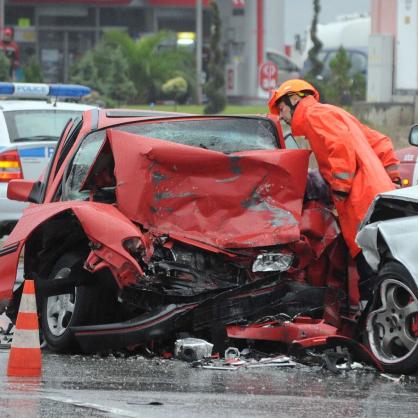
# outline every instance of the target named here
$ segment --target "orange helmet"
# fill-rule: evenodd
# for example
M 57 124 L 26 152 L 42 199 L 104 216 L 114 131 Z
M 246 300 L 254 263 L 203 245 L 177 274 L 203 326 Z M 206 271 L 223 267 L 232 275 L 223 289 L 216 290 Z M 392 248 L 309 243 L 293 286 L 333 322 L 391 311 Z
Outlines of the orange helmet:
M 301 79 L 292 79 L 284 82 L 274 91 L 268 103 L 269 107 L 270 113 L 278 115 L 279 113 L 276 105 L 279 100 L 283 97 L 290 94 L 301 94 L 309 92 L 312 93 L 314 98 L 319 102 L 319 94 L 317 90 L 309 83 Z

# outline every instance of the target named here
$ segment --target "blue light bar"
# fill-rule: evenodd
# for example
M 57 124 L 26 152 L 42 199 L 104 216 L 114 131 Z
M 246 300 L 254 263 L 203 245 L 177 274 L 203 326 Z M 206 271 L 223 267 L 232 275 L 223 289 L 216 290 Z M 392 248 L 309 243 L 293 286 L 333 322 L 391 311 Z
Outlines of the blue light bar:
M 82 85 L 62 84 L 53 84 L 31 83 L 12 83 L 0 82 L 0 96 L 5 95 L 22 98 L 36 98 L 57 97 L 76 98 L 80 98 L 91 93 L 91 88 Z
M 14 91 L 14 87 L 12 83 L 7 83 L 1 82 L 0 85 L 0 94 L 3 95 L 12 95 Z
M 91 89 L 88 86 L 69 84 L 51 84 L 49 87 L 49 96 L 66 97 L 78 97 L 76 98 L 82 97 L 91 93 Z

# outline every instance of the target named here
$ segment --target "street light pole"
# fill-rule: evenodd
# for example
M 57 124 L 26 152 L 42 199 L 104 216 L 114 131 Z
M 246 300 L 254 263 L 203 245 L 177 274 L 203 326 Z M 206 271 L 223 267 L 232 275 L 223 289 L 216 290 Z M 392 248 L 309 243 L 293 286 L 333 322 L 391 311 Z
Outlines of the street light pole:
M 202 25 L 202 0 L 196 0 L 196 86 L 197 104 L 202 104 L 202 38 L 203 34 Z

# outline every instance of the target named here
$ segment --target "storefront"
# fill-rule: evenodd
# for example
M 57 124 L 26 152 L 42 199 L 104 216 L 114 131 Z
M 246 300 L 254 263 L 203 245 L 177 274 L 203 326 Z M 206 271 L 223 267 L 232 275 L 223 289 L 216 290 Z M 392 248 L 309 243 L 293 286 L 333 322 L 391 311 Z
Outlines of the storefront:
M 195 31 L 195 0 L 63 0 L 59 1 L 43 0 L 5 0 L 5 26 L 12 26 L 15 32 L 15 39 L 20 46 L 22 66 L 32 55 L 36 56 L 41 64 L 45 82 L 68 82 L 71 65 L 86 51 L 92 48 L 98 41 L 104 31 L 111 29 L 119 29 L 125 31 L 135 39 L 147 33 L 153 33 L 159 30 L 164 29 L 178 32 Z M 204 13 L 207 13 L 209 0 L 203 0 Z M 208 24 L 204 24 L 204 33 L 208 35 L 209 29 Z

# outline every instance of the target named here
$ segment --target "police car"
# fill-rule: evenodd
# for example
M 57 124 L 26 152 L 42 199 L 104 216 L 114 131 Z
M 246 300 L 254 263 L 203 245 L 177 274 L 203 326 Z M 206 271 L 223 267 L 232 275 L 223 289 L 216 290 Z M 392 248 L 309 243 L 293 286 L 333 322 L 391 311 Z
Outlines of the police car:
M 0 225 L 0 236 L 8 233 L 20 217 L 25 204 L 7 199 L 7 185 L 10 180 L 19 178 L 36 179 L 41 175 L 49 159 L 53 153 L 58 139 L 62 131 L 69 120 L 81 116 L 82 112 L 93 108 L 93 106 L 57 100 L 76 100 L 90 93 L 90 88 L 78 85 L 17 83 L 8 83 L 0 82 Z

